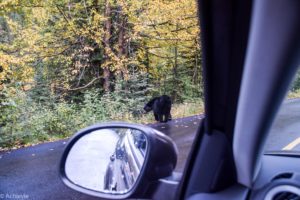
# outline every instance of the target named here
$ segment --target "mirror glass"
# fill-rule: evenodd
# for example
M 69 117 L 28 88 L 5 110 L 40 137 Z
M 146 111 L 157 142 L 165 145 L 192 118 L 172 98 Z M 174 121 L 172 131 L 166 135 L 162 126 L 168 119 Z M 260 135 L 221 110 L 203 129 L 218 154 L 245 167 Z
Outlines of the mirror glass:
M 141 131 L 136 129 L 122 128 L 106 128 L 97 130 L 85 135 L 75 142 L 67 157 L 65 165 L 65 171 L 67 178 L 77 185 L 89 189 L 106 193 L 123 194 L 129 191 L 134 186 L 142 168 L 147 150 L 147 139 L 145 134 Z

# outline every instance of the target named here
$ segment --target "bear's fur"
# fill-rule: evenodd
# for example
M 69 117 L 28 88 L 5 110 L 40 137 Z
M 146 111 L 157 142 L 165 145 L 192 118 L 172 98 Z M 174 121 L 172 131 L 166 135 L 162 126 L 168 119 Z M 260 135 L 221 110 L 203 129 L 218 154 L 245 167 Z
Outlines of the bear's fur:
M 150 112 L 152 109 L 156 121 L 163 122 L 167 122 L 167 121 L 172 119 L 171 116 L 171 108 L 172 102 L 170 97 L 166 95 L 161 95 L 163 96 L 152 98 L 146 105 L 145 103 L 144 109 L 146 112 Z

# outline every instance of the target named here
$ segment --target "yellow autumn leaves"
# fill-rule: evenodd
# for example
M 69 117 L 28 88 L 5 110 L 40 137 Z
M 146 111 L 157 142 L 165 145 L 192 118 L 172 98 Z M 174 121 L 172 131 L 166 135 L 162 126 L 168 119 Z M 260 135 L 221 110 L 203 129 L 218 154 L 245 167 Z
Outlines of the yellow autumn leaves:
M 87 66 L 91 59 L 83 57 L 93 55 L 97 48 L 103 49 L 104 54 L 102 63 L 99 67 L 108 68 L 113 72 L 126 74 L 128 66 L 139 66 L 140 70 L 147 68 L 152 75 L 159 78 L 161 71 L 157 66 L 163 66 L 164 70 L 170 69 L 174 60 L 174 49 L 178 50 L 178 55 L 183 55 L 188 57 L 200 48 L 198 40 L 199 30 L 196 6 L 196 0 L 121 0 L 117 1 L 107 0 L 84 0 L 80 1 L 52 0 L 1 0 L 0 5 L 0 18 L 5 21 L 9 37 L 7 41 L 0 45 L 0 64 L 3 70 L 0 74 L 0 79 L 3 80 L 9 76 L 11 78 L 19 72 L 27 76 L 33 76 L 32 72 L 36 63 L 56 59 L 70 65 L 69 76 L 78 76 L 81 69 Z M 110 19 L 112 30 L 109 34 L 104 25 Z M 113 9 L 108 17 L 105 13 L 105 8 L 109 4 Z M 108 33 L 111 44 L 104 46 L 105 38 Z M 179 64 L 187 61 L 183 59 L 178 59 Z M 20 76 L 28 81 L 30 77 Z M 120 29 L 125 33 L 120 37 Z M 78 55 L 82 55 L 82 59 L 78 59 Z M 146 59 L 149 66 L 144 65 Z

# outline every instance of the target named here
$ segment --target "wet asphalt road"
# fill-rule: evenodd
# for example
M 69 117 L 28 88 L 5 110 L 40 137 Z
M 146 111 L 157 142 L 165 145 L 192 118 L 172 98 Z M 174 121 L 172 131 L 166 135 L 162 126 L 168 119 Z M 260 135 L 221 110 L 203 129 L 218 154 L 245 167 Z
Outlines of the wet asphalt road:
M 0 200 L 5 199 L 56 200 L 76 200 L 84 199 L 88 200 L 99 199 L 82 194 L 67 188 L 61 181 L 58 174 L 58 164 L 67 140 L 60 141 L 42 144 L 9 152 L 0 152 Z M 290 150 L 300 150 L 300 99 L 294 99 L 285 102 L 278 115 L 271 130 L 269 138 L 266 146 L 266 150 L 280 150 L 284 148 L 293 148 Z M 197 129 L 202 116 L 195 116 L 179 119 L 175 119 L 165 124 L 153 124 L 149 126 L 157 129 L 170 136 L 177 145 L 179 151 L 178 160 L 178 164 L 176 168 L 178 172 L 182 171 Z M 299 143 L 296 142 L 299 138 Z
M 300 99 L 291 99 L 285 101 L 278 113 L 271 128 L 265 149 L 268 151 L 276 151 L 284 149 L 286 147 L 288 147 L 288 150 L 296 151 L 300 151 Z
M 68 188 L 61 182 L 58 172 L 58 166 L 62 152 L 66 144 L 66 140 L 61 141 L 46 143 L 26 148 L 19 149 L 8 152 L 0 152 L 0 199 L 8 199 L 15 200 L 19 199 L 34 200 L 79 200 L 83 199 L 88 200 L 100 199 L 79 193 Z M 163 123 L 148 125 L 157 129 L 170 136 L 174 140 L 178 147 L 179 152 L 178 159 L 178 165 L 175 171 L 182 171 L 192 142 L 194 138 L 201 116 L 194 116 L 170 121 L 166 124 Z

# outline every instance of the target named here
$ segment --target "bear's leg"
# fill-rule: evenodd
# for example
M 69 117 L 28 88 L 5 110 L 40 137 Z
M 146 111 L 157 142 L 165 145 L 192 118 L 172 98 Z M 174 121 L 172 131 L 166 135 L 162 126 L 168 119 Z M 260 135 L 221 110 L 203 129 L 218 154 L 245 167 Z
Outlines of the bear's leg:
M 172 118 L 171 114 L 169 114 L 168 119 L 170 122 L 172 119 Z
M 162 115 L 163 122 L 166 123 L 168 120 L 168 115 L 164 115 L 166 114 Z
M 155 120 L 158 121 L 159 121 L 159 117 L 158 114 L 156 114 L 154 113 Z
M 158 115 L 159 121 L 160 122 L 164 122 L 163 117 L 163 115 L 161 114 Z
M 155 103 L 158 99 L 158 97 L 156 97 L 152 99 L 146 104 L 145 103 L 144 109 L 147 113 L 148 112 L 152 110 Z

